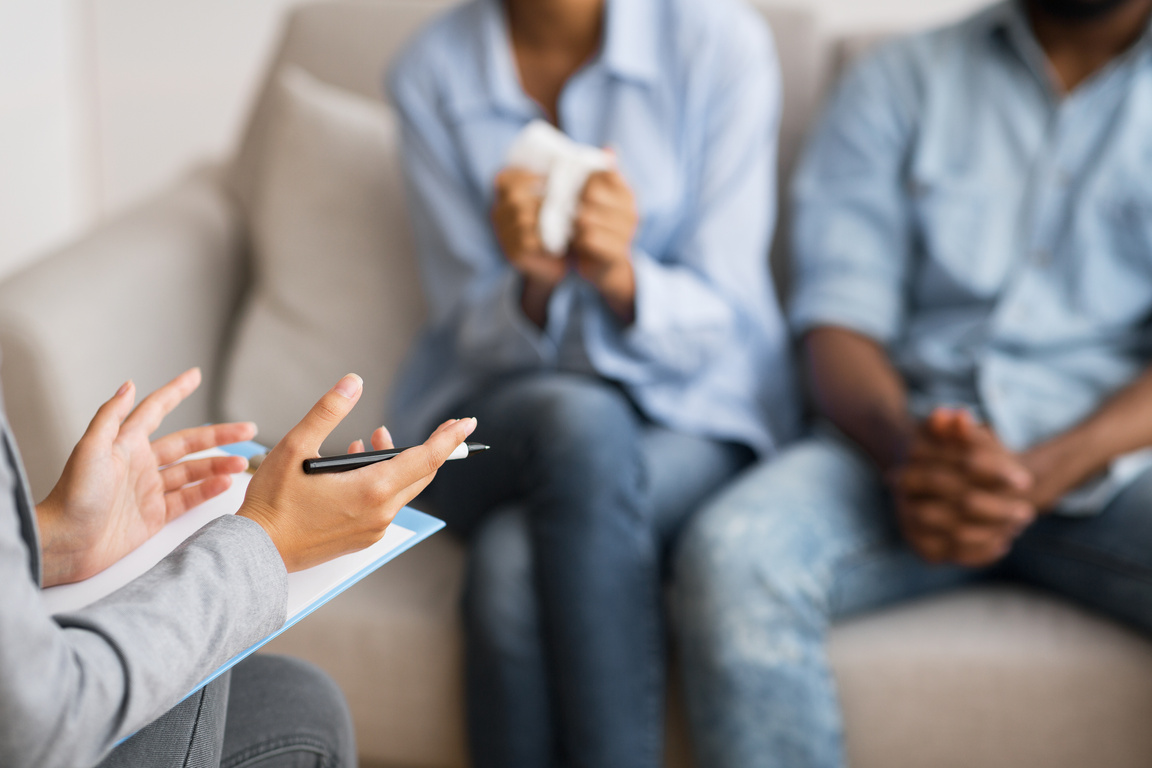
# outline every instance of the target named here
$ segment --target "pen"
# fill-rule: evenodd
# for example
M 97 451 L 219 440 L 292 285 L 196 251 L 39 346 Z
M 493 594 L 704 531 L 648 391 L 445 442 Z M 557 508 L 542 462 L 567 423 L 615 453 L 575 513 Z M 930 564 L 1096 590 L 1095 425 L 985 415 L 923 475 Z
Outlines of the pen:
M 390 459 L 405 451 L 406 447 L 308 459 L 303 461 L 303 472 L 310 474 L 347 471 Z M 489 446 L 479 443 L 465 442 L 460 445 L 449 455 L 448 460 L 463 459 L 474 453 L 488 450 Z

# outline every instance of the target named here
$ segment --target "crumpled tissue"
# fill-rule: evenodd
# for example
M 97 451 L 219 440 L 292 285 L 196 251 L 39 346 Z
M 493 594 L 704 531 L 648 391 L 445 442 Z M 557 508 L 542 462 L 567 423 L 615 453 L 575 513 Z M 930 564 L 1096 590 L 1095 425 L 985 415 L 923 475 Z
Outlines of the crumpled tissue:
M 591 146 L 578 143 L 544 120 L 535 120 L 527 125 L 515 139 L 506 156 L 506 164 L 545 177 L 544 193 L 538 220 L 539 235 L 546 252 L 558 257 L 565 253 L 571 240 L 574 221 L 578 211 L 579 200 L 588 177 L 593 173 L 616 168 L 613 153 Z

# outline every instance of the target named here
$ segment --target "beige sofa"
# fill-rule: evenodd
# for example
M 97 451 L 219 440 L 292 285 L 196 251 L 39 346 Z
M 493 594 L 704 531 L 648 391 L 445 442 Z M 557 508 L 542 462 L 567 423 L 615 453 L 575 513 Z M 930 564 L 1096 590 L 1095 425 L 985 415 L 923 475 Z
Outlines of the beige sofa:
M 307 131 L 269 138 L 284 117 L 281 72 L 288 64 L 303 69 L 289 80 L 324 103 L 329 85 L 360 95 L 361 106 L 332 95 L 337 113 L 346 106 L 364 141 L 393 141 L 383 107 L 365 100 L 378 97 L 386 63 L 415 27 L 445 4 L 428 0 L 306 4 L 292 14 L 244 142 L 228 166 L 197 170 L 155 199 L 0 285 L 0 372 L 9 413 L 37 492 L 43 495 L 96 406 L 128 375 L 149 390 L 189 365 L 202 365 L 207 385 L 169 422 L 173 428 L 219 418 L 259 416 L 268 442 L 321 390 L 302 380 L 333 381 L 346 367 L 367 374 L 367 397 L 346 432 L 364 434 L 381 416 L 387 383 L 421 315 L 392 154 L 358 170 L 362 176 L 380 168 L 379 195 L 368 201 L 379 208 L 378 228 L 392 235 L 369 269 L 374 277 L 334 295 L 319 271 L 306 279 L 319 281 L 290 323 L 317 316 L 381 318 L 387 329 L 337 342 L 311 328 L 299 326 L 298 341 L 262 337 L 251 297 L 276 290 L 277 272 L 261 251 L 274 247 L 308 251 L 307 211 L 289 206 L 269 215 L 276 198 L 259 192 L 268 175 L 267 145 L 281 141 L 288 151 Z M 844 624 L 832 631 L 832 654 L 842 693 L 851 763 L 861 768 L 919 766 L 1136 766 L 1152 764 L 1152 645 L 1129 631 L 1047 597 L 1010 587 L 986 587 L 917 603 Z M 466 765 L 461 687 L 461 634 L 457 610 L 463 549 L 446 534 L 440 534 L 388 566 L 274 642 L 272 649 L 313 659 L 337 678 L 351 700 L 366 765 L 447 767 Z M 858 41 L 823 40 L 810 14 L 769 7 L 764 12 L 775 31 L 786 81 L 781 173 L 786 173 L 832 68 Z M 681 706 L 670 706 L 670 765 L 689 765 Z M 325 168 L 290 167 L 278 178 L 287 190 L 312 182 Z M 289 357 L 298 375 L 256 381 Z M 341 210 L 323 220 L 336 238 Z M 332 257 L 317 244 L 316 260 Z M 372 218 L 372 207 L 350 215 Z

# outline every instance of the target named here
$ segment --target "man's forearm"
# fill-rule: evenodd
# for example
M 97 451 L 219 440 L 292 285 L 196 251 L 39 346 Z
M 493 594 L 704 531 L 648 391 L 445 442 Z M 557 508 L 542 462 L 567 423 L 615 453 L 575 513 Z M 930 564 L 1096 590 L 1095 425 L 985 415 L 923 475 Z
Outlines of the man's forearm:
M 905 383 L 890 361 L 886 352 L 877 342 L 856 332 L 836 327 L 819 327 L 809 332 L 803 340 L 810 388 L 818 411 L 865 451 L 883 471 L 902 461 L 904 450 L 915 430 L 915 422 L 908 413 Z
M 1122 455 L 1152 445 L 1152 368 L 1110 398 L 1092 415 L 1069 430 L 1029 449 L 1022 454 L 1023 461 L 1033 471 L 1037 481 L 1033 501 L 1040 507 L 1049 507 L 1067 492 L 1106 469 L 1113 460 Z

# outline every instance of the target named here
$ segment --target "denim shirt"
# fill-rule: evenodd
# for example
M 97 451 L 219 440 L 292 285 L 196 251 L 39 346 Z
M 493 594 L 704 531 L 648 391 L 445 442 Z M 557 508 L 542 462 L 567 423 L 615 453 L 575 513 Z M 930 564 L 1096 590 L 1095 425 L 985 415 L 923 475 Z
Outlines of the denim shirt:
M 1152 49 L 1148 35 L 1068 95 L 1053 87 L 1048 63 L 1020 6 L 1008 1 L 958 24 L 888 44 L 855 67 L 838 89 L 808 147 L 794 185 L 796 225 L 794 229 L 795 291 L 789 315 L 797 333 L 822 325 L 847 327 L 882 342 L 908 385 L 913 409 L 921 415 L 937 404 L 966 405 L 989 422 L 1010 449 L 1020 450 L 1070 429 L 1143 371 L 1149 360 L 1149 319 L 1152 312 Z M 1150 462 L 1143 452 L 1117 461 L 1108 475 L 1065 500 L 1065 511 L 1093 512 Z
M 758 14 L 736 0 L 609 0 L 606 4 L 603 45 L 597 55 L 568 81 L 558 101 L 559 127 L 577 142 L 614 148 L 620 170 L 636 196 L 641 222 L 630 253 L 636 276 L 635 321 L 622 326 L 591 284 L 570 273 L 552 294 L 543 330 L 527 320 L 520 307 L 521 278 L 507 262 L 490 226 L 494 179 L 514 138 L 527 123 L 544 115 L 520 86 L 500 0 L 473 0 L 449 11 L 420 33 L 392 68 L 389 90 L 400 117 L 407 190 L 430 318 L 398 381 L 392 420 L 406 440 L 416 439 L 468 395 L 505 375 L 534 370 L 574 371 L 618 382 L 649 419 L 682 432 L 742 443 L 764 454 L 795 433 L 798 421 L 786 326 L 775 301 L 767 260 L 774 219 L 775 142 L 781 105 L 778 65 L 769 33 Z

